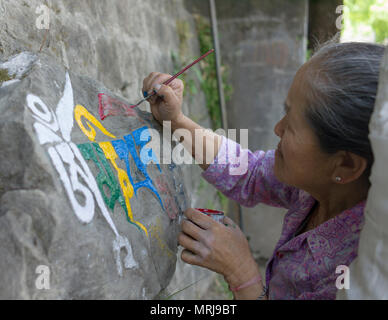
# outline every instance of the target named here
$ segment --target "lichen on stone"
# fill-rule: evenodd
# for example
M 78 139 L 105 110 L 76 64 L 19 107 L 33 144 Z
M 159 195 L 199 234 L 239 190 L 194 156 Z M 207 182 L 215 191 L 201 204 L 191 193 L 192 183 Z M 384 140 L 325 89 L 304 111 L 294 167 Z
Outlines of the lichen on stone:
M 15 79 L 13 78 L 15 77 L 10 76 L 7 69 L 0 69 L 0 83 L 5 82 L 11 80 Z

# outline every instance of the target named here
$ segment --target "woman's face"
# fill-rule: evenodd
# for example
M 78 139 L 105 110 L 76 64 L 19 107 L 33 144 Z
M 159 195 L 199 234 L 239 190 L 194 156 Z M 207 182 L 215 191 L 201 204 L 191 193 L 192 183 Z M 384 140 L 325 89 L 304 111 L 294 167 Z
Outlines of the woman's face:
M 310 67 L 306 64 L 297 72 L 290 89 L 285 104 L 285 115 L 276 125 L 274 129 L 276 135 L 280 137 L 280 141 L 275 154 L 275 162 L 274 171 L 278 180 L 290 185 L 294 186 L 312 193 L 320 190 L 325 184 L 330 182 L 332 172 L 331 168 L 330 156 L 321 150 L 316 136 L 307 122 L 304 116 L 304 110 L 308 107 L 306 101 L 304 94 L 308 89 L 305 79 L 305 70 Z

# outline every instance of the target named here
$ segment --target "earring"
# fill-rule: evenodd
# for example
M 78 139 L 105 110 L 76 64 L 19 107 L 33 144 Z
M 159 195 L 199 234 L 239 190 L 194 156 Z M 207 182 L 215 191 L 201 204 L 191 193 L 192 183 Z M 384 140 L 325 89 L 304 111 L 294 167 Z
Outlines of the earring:
M 338 176 L 334 178 L 336 179 L 335 180 L 338 182 L 339 182 L 343 179 L 342 178 Z

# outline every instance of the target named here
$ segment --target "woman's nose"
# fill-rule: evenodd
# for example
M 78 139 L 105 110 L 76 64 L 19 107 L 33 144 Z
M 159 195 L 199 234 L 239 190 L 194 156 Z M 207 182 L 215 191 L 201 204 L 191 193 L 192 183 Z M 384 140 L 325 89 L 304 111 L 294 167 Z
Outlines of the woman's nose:
M 275 125 L 274 130 L 274 132 L 277 136 L 281 138 L 283 134 L 282 124 L 282 120 L 284 119 L 282 119 Z

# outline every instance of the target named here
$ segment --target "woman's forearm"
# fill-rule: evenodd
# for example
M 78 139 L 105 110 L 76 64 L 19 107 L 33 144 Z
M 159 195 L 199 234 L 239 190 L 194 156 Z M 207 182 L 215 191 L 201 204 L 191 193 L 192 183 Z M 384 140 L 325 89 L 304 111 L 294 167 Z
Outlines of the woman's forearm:
M 195 122 L 182 114 L 177 120 L 171 123 L 171 128 L 175 136 L 184 136 L 189 135 L 189 139 L 185 138 L 181 141 L 184 147 L 190 152 L 193 157 L 203 170 L 207 169 L 217 155 L 221 144 L 221 136 L 215 133 L 210 130 L 203 128 Z M 185 133 L 181 130 L 186 130 L 186 133 Z

